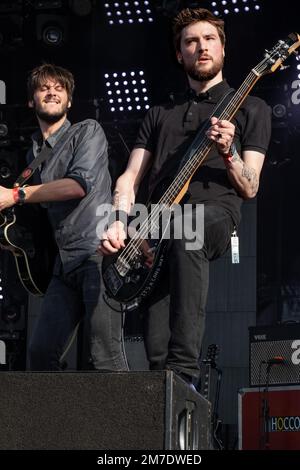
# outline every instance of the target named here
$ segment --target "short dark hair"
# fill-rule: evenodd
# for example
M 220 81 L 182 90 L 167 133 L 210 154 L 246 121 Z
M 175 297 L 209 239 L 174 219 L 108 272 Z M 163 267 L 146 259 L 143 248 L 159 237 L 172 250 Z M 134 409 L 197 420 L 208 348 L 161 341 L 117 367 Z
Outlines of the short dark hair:
M 49 78 L 54 80 L 58 82 L 66 89 L 69 101 L 72 101 L 73 92 L 75 87 L 73 74 L 68 70 L 62 67 L 51 64 L 45 63 L 33 69 L 29 74 L 27 82 L 27 86 L 28 100 L 32 102 L 35 91 L 44 84 Z
M 183 29 L 188 25 L 196 23 L 200 21 L 205 21 L 215 26 L 217 30 L 222 44 L 225 45 L 224 21 L 217 17 L 207 9 L 199 8 L 193 9 L 187 8 L 180 11 L 175 17 L 173 21 L 173 34 L 174 46 L 176 51 L 180 51 L 181 34 Z

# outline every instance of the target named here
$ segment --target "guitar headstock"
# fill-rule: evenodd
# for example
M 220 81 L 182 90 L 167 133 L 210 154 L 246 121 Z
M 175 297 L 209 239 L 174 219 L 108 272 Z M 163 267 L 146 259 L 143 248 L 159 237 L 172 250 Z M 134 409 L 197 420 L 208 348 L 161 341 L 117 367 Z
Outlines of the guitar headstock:
M 284 40 L 279 40 L 275 46 L 270 50 L 265 50 L 265 58 L 253 69 L 254 73 L 260 76 L 265 74 L 274 72 L 277 68 L 282 66 L 283 62 L 293 53 L 297 55 L 299 53 L 295 52 L 300 45 L 300 35 L 297 33 L 292 33 Z

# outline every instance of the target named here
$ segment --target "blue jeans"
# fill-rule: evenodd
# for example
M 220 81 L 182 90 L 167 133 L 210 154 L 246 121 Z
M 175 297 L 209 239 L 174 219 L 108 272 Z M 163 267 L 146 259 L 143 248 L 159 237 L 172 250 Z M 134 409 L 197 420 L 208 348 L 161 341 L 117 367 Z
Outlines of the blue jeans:
M 127 362 L 125 357 L 122 332 L 123 320 L 121 314 L 113 311 L 106 305 L 102 297 L 101 256 L 93 255 L 70 273 L 64 274 L 62 270 L 53 276 L 44 298 L 41 311 L 38 317 L 31 340 L 29 348 L 30 370 L 62 370 L 63 355 L 80 321 L 84 320 L 86 324 L 86 329 L 88 336 L 90 353 L 94 369 L 106 371 L 128 370 Z
M 155 290 L 147 303 L 144 318 L 144 335 L 147 355 L 151 370 L 172 369 L 195 384 L 199 377 L 199 359 L 205 324 L 205 311 L 209 282 L 209 262 L 223 255 L 228 248 L 233 227 L 232 219 L 226 210 L 218 206 L 205 206 L 204 213 L 204 243 L 202 249 L 186 250 L 186 238 L 170 240 L 168 248 L 167 263 Z

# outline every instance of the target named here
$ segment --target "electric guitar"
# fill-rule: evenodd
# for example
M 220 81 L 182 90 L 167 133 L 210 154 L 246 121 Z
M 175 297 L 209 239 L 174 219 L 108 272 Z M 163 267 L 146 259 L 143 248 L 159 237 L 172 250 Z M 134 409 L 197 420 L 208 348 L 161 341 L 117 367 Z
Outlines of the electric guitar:
M 159 276 L 166 254 L 165 231 L 160 229 L 161 219 L 170 219 L 172 208 L 181 201 L 187 191 L 191 178 L 207 156 L 214 143 L 206 137 L 206 130 L 211 126 L 209 118 L 200 129 L 190 147 L 184 156 L 174 179 L 157 203 L 153 205 L 150 214 L 127 243 L 124 249 L 115 255 L 105 256 L 103 260 L 103 278 L 108 296 L 124 304 L 137 306 L 150 294 Z M 291 33 L 286 40 L 280 40 L 270 51 L 266 51 L 264 58 L 257 66 L 253 68 L 237 91 L 225 97 L 216 107 L 211 115 L 223 120 L 232 120 L 232 119 L 259 78 L 268 73 L 274 72 L 300 46 L 300 36 L 296 33 Z M 151 237 L 149 237 L 149 227 L 151 227 Z M 149 252 L 151 257 L 149 262 Z
M 28 292 L 36 296 L 42 296 L 45 292 L 51 277 L 56 251 L 56 246 L 52 237 L 52 231 L 44 209 L 40 208 L 36 205 L 30 205 L 30 207 L 13 207 L 0 212 L 0 248 L 11 252 L 14 257 L 18 275 L 23 286 Z
M 210 400 L 211 394 L 211 371 L 216 368 L 216 362 L 219 352 L 219 346 L 216 344 L 210 344 L 207 349 L 206 357 L 202 360 L 203 365 L 204 363 L 205 368 L 204 375 L 203 373 L 204 379 L 202 390 L 202 393 L 204 397 L 208 400 Z

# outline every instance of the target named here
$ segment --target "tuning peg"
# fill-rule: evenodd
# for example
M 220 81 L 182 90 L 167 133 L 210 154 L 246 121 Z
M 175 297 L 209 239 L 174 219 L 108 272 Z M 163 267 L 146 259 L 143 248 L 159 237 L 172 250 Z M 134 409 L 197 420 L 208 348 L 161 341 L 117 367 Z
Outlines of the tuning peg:
M 281 65 L 279 70 L 282 71 L 290 67 L 290 65 Z
M 299 51 L 298 50 L 294 50 L 293 53 L 296 57 L 297 56 L 299 55 Z

